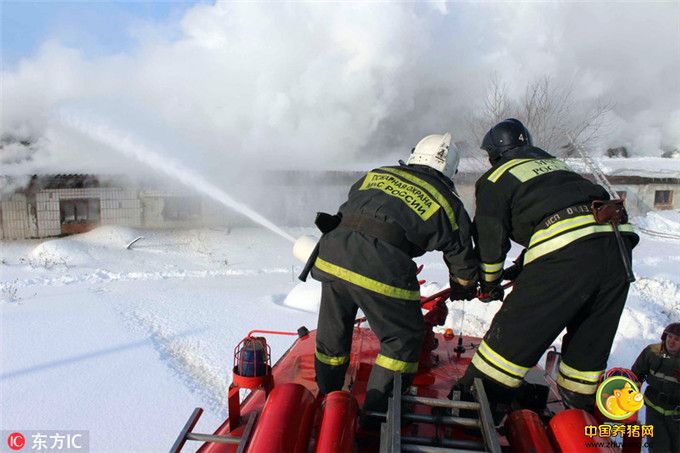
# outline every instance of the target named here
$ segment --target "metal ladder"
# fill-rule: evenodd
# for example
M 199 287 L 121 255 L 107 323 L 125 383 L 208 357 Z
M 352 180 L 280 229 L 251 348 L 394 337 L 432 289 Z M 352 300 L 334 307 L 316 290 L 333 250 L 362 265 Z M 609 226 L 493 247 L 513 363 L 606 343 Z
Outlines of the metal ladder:
M 381 425 L 380 446 L 380 453 L 416 452 L 429 453 L 462 453 L 483 452 L 500 453 L 501 451 L 490 408 L 482 382 L 479 378 L 475 378 L 472 389 L 475 401 L 471 402 L 461 401 L 456 398 L 452 400 L 403 395 L 397 395 L 389 398 L 387 411 L 385 415 L 386 421 Z M 433 438 L 401 435 L 401 423 L 402 419 L 415 422 L 465 427 L 471 429 L 480 429 L 482 442 L 458 439 Z M 403 412 L 402 403 L 413 403 L 434 407 L 469 410 L 477 412 L 478 418 L 451 416 L 438 416 Z M 401 373 L 396 373 L 394 380 L 394 389 L 401 389 Z M 371 414 L 378 416 L 383 414 Z
M 203 408 L 196 408 L 191 415 L 183 428 L 180 432 L 175 442 L 171 448 L 169 453 L 180 453 L 184 445 L 187 441 L 210 442 L 214 443 L 238 445 L 236 453 L 244 453 L 249 440 L 250 440 L 257 417 L 258 413 L 253 413 L 248 416 L 242 435 L 239 437 L 215 435 L 199 433 L 194 433 L 193 430 L 203 412 Z
M 574 146 L 581 156 L 586 165 L 591 172 L 597 183 L 605 188 L 613 200 L 621 198 L 611 185 L 605 174 L 597 162 L 584 147 L 576 142 L 572 134 L 567 134 L 567 137 L 572 145 Z

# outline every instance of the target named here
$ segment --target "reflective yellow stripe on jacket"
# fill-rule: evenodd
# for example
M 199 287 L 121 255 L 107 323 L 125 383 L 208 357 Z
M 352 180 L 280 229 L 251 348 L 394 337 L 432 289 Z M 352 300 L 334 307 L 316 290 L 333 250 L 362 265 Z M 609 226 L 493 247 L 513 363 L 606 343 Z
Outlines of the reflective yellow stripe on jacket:
M 396 287 L 380 282 L 347 269 L 324 260 L 318 257 L 315 262 L 315 267 L 324 272 L 368 290 L 390 297 L 407 300 L 419 301 L 420 297 L 420 292 Z
M 664 380 L 675 383 L 680 383 L 680 380 L 672 376 L 665 375 L 665 374 L 655 370 L 651 369 L 650 368 L 649 374 L 657 378 L 657 379 Z
M 497 263 L 480 263 L 481 275 L 484 281 L 491 282 L 498 280 L 502 274 L 504 262 Z
M 525 265 L 540 257 L 560 249 L 577 240 L 590 235 L 598 233 L 613 233 L 613 229 L 611 225 L 603 225 L 597 224 L 592 214 L 579 216 L 557 222 L 549 227 L 535 232 L 530 239 L 528 248 L 523 260 L 523 264 Z M 630 224 L 623 224 L 618 226 L 619 231 L 624 232 L 633 232 L 634 230 Z
M 529 161 L 533 159 L 530 158 L 525 158 L 521 159 L 513 159 L 500 166 L 489 175 L 487 179 L 493 183 L 497 182 L 500 177 L 507 171 L 512 168 L 516 166 Z
M 661 414 L 665 416 L 678 415 L 680 415 L 680 409 L 671 409 L 673 410 L 668 409 L 664 409 L 650 402 L 650 401 L 645 395 L 644 402 L 645 400 L 645 405 L 653 409 Z

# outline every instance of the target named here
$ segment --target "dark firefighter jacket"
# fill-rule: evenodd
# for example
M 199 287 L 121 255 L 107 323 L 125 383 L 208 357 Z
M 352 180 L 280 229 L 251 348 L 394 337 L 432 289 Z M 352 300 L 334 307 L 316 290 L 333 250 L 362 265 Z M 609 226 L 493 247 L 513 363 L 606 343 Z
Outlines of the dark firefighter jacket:
M 579 212 L 564 213 L 551 224 L 549 218 L 564 209 L 581 204 L 589 204 L 595 200 L 608 200 L 609 196 L 604 188 L 587 180 L 569 169 L 567 165 L 541 149 L 534 147 L 522 147 L 507 152 L 476 182 L 476 199 L 475 228 L 481 270 L 480 279 L 489 282 L 496 281 L 501 277 L 503 265 L 511 240 L 525 247 L 524 265 L 584 237 L 600 234 L 613 233 L 610 225 L 597 225 L 590 211 L 581 207 Z M 619 226 L 620 231 L 634 236 L 633 242 L 637 244 L 637 238 L 629 224 Z
M 634 363 L 632 370 L 641 382 L 647 381 L 648 386 L 645 392 L 645 402 L 647 406 L 652 408 L 664 415 L 680 415 L 680 356 L 671 356 L 661 349 L 661 343 L 647 346 L 641 353 Z
M 471 223 L 462 203 L 456 194 L 453 183 L 437 171 L 425 166 L 402 165 L 375 169 L 369 172 L 351 187 L 347 201 L 338 209 L 343 219 L 338 227 L 322 236 L 319 245 L 319 254 L 312 271 L 312 276 L 319 281 L 343 280 L 374 292 L 398 299 L 419 300 L 419 286 L 416 275 L 417 268 L 412 258 L 433 250 L 442 251 L 451 274 L 463 284 L 476 280 L 478 262 L 473 250 L 470 231 Z M 346 226 L 346 220 L 357 217 L 385 223 L 403 233 L 406 241 L 401 247 L 377 238 L 373 235 Z

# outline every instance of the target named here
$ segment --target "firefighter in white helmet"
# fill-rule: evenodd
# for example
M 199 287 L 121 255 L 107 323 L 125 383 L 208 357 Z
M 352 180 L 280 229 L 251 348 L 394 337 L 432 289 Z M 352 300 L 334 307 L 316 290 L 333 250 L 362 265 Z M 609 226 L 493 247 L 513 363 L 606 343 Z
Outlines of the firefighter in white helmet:
M 347 199 L 336 215 L 320 214 L 316 222 L 323 233 L 317 252 L 309 261 L 313 278 L 322 282 L 322 297 L 318 322 L 315 368 L 320 391 L 325 394 L 342 388 L 349 361 L 353 327 L 358 308 L 361 308 L 382 345 L 369 379 L 364 410 L 385 411 L 395 372 L 402 372 L 404 388 L 409 385 L 417 370 L 419 354 L 424 332 L 424 323 L 419 302 L 419 286 L 413 258 L 434 250 L 442 251 L 450 274 L 451 298 L 471 300 L 475 297 L 478 265 L 471 240 L 470 221 L 451 179 L 458 169 L 459 153 L 451 142 L 451 134 L 426 135 L 414 148 L 407 162 L 371 170 L 352 186 Z
M 436 134 L 427 136 L 420 140 L 413 150 L 405 165 L 422 165 L 427 166 L 439 171 L 450 179 L 456 174 L 460 158 L 460 154 L 455 146 L 451 144 L 451 134 L 447 133 L 443 135 Z

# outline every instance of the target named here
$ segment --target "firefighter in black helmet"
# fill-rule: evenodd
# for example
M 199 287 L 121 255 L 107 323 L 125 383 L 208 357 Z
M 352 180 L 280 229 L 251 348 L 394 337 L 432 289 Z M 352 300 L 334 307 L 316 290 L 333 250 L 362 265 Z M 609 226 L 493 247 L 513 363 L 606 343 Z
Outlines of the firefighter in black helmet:
M 595 218 L 590 206 L 595 200 L 609 200 L 607 191 L 570 170 L 566 164 L 533 145 L 531 135 L 518 119 L 507 119 L 494 126 L 485 136 L 481 146 L 488 154 L 491 167 L 476 183 L 475 241 L 480 262 L 480 292 L 486 294 L 481 301 L 503 300 L 504 264 L 511 240 L 526 248 L 513 272 L 514 288 L 495 316 L 465 375 L 458 383 L 462 390 L 468 390 L 475 377 L 481 377 L 499 416 L 522 383 L 525 375 L 565 327 L 568 331 L 563 340 L 563 359 L 559 367 L 557 382 L 564 399 L 570 406 L 592 411 L 598 379 L 604 370 L 629 287 L 621 252 L 630 260 L 631 250 L 639 239 L 620 212 L 617 219 L 623 239 L 620 250 L 611 224 Z
M 648 438 L 649 452 L 654 453 L 680 452 L 680 323 L 672 323 L 666 327 L 661 337 L 661 343 L 653 344 L 646 347 L 636 360 L 632 368 L 639 381 L 649 383 L 645 393 L 646 418 L 645 423 L 653 426 L 653 437 Z
M 419 354 L 424 332 L 424 322 L 419 301 L 419 287 L 413 258 L 433 250 L 442 251 L 449 272 L 452 291 L 451 299 L 473 299 L 476 293 L 477 271 L 478 264 L 471 241 L 471 223 L 451 179 L 457 170 L 459 156 L 449 133 L 424 137 L 414 149 L 406 164 L 378 168 L 370 171 L 351 187 L 348 197 L 336 216 L 322 216 L 324 226 L 317 223 L 323 232 L 311 276 L 322 282 L 322 295 L 317 328 L 315 363 L 317 383 L 322 394 L 342 389 L 349 362 L 353 327 L 358 308 L 362 309 L 381 344 L 381 350 L 376 359 L 369 379 L 364 410 L 385 411 L 395 371 L 403 373 L 404 388 L 409 385 L 417 370 Z

